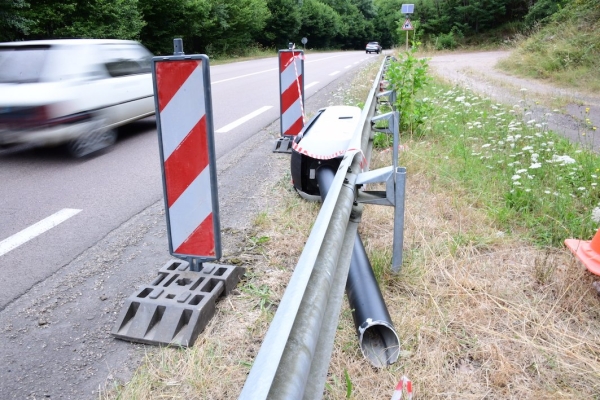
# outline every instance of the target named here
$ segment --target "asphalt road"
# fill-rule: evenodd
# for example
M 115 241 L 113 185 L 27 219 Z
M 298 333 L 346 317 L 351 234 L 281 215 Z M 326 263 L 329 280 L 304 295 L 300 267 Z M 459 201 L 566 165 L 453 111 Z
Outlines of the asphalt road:
M 98 398 L 98 391 L 114 382 L 127 380 L 146 350 L 145 346 L 114 339 L 110 334 L 125 300 L 136 288 L 153 280 L 159 268 L 172 257 L 168 254 L 157 139 L 154 118 L 149 118 L 121 130 L 119 142 L 108 151 L 86 160 L 74 160 L 58 149 L 41 149 L 0 157 L 1 206 L 0 213 L 0 242 L 64 209 L 74 210 L 65 221 L 0 256 L 0 360 L 0 399 L 29 399 L 50 398 L 73 399 Z M 281 171 L 289 167 L 289 156 L 271 153 L 278 127 L 279 109 L 277 59 L 273 58 L 211 67 L 221 217 L 225 255 L 240 253 L 239 240 L 245 240 L 244 228 L 251 223 L 252 216 L 269 198 L 260 192 L 281 178 Z M 309 113 L 336 101 L 335 97 L 364 63 L 382 58 L 360 52 L 308 54 L 305 66 L 306 108 Z M 268 105 L 272 107 L 227 132 L 221 129 Z
M 148 118 L 120 130 L 120 138 L 116 146 L 98 156 L 82 160 L 71 159 L 59 150 L 42 149 L 0 157 L 1 204 L 0 213 L 0 242 L 65 209 L 76 210 L 65 221 L 14 249 L 0 256 L 0 269 L 5 277 L 0 282 L 0 310 L 24 293 L 36 283 L 43 281 L 116 228 L 162 197 L 161 173 L 154 118 Z M 279 117 L 279 85 L 277 57 L 213 66 L 211 73 L 216 149 L 218 159 L 242 142 Z M 336 78 L 377 57 L 360 52 L 307 54 L 305 62 L 305 97 L 309 98 Z M 231 124 L 257 111 L 266 110 L 237 127 L 229 129 Z

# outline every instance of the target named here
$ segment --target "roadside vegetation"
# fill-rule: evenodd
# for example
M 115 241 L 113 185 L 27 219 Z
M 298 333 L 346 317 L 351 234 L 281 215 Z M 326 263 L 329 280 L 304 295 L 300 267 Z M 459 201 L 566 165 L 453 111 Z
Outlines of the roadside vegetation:
M 402 28 L 405 19 L 409 16 L 416 30 L 411 32 L 411 39 L 423 42 L 426 48 L 438 50 L 476 46 L 486 48 L 514 43 L 516 37 L 547 23 L 548 17 L 558 12 L 562 15 L 573 4 L 587 3 L 594 4 L 596 0 L 443 0 L 415 0 L 414 14 L 408 16 L 401 13 L 402 0 L 114 0 L 94 1 L 72 0 L 5 0 L 0 3 L 0 41 L 65 38 L 109 38 L 138 40 L 157 55 L 173 54 L 173 38 L 183 37 L 185 53 L 205 53 L 213 59 L 245 57 L 265 53 L 274 54 L 277 49 L 287 48 L 290 42 L 301 48 L 301 38 L 308 38 L 306 48 L 318 50 L 363 50 L 368 41 L 378 41 L 387 49 L 404 44 L 406 35 Z
M 600 89 L 600 3 L 595 0 L 575 0 L 568 3 L 554 14 L 534 26 L 529 36 L 522 41 L 513 53 L 498 65 L 509 72 L 524 76 L 545 79 L 559 85 L 597 93 Z

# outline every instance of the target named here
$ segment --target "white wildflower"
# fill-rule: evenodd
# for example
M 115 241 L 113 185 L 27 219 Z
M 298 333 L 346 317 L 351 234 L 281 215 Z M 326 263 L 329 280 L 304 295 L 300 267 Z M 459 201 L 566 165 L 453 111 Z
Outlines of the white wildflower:
M 572 164 L 576 162 L 575 160 L 567 155 L 563 155 L 561 156 L 557 155 L 553 155 L 551 162 L 556 163 L 561 163 L 564 165 L 568 164 Z
M 592 221 L 597 222 L 595 223 L 600 223 L 600 207 L 595 207 L 592 211 L 592 215 L 591 217 Z

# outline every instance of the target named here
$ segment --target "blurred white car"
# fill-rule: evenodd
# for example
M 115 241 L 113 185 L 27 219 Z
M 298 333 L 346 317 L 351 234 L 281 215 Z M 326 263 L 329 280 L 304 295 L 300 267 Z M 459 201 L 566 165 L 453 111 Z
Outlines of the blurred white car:
M 66 144 L 71 154 L 80 157 L 111 145 L 116 141 L 116 127 L 155 114 L 151 70 L 151 53 L 136 41 L 93 39 L 64 39 L 0 43 L 0 148 L 16 146 L 40 146 Z

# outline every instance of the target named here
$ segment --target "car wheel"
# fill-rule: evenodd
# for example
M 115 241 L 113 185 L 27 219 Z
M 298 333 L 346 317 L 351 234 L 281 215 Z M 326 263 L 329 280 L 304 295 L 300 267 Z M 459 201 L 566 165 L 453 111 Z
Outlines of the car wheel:
M 117 132 L 113 129 L 95 129 L 81 135 L 78 138 L 74 139 L 67 144 L 68 151 L 73 157 L 80 158 L 113 145 L 116 141 L 117 137 Z

